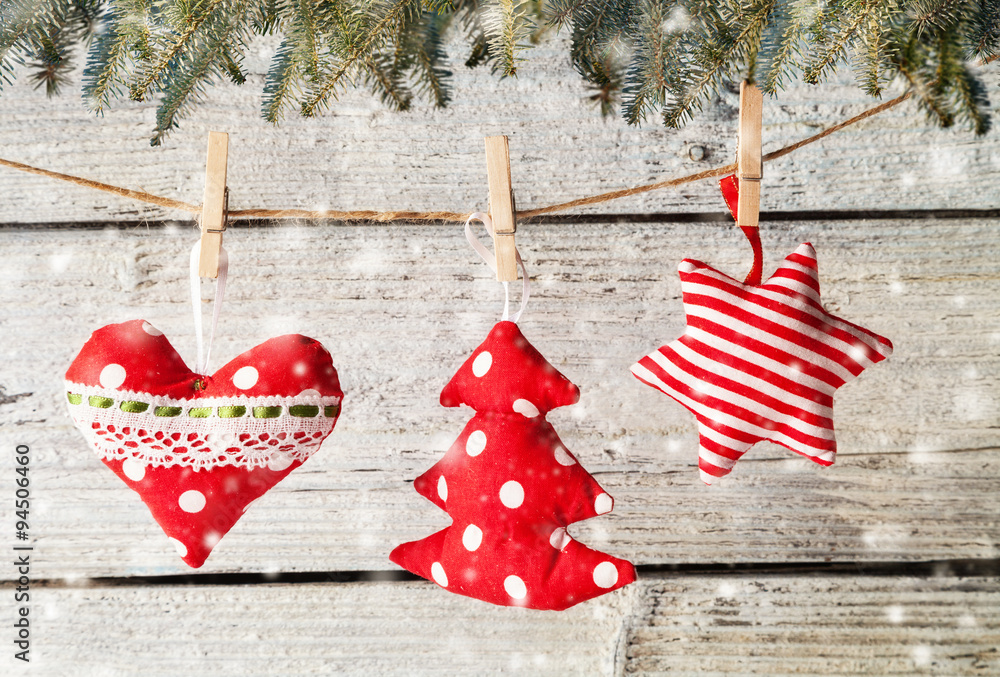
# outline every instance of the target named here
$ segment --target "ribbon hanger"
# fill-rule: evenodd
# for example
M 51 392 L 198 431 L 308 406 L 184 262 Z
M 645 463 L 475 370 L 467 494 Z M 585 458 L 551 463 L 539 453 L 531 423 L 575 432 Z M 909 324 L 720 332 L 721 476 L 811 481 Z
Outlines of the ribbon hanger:
M 529 281 L 524 264 L 515 246 L 516 210 L 511 178 L 508 136 L 494 136 L 484 138 L 489 190 L 489 215 L 477 212 L 469 216 L 465 224 L 466 238 L 496 275 L 497 280 L 503 283 L 505 294 L 505 301 L 502 319 L 515 322 L 522 316 L 529 297 Z M 520 266 L 523 282 L 521 308 L 513 316 L 509 316 L 509 282 L 517 280 L 517 266 Z M 490 252 L 473 234 L 470 223 L 476 219 L 483 223 L 494 242 L 494 252 Z
M 497 265 L 494 253 L 489 251 L 474 234 L 471 227 L 471 221 L 476 220 L 481 221 L 490 235 L 495 238 L 493 222 L 489 215 L 477 212 L 470 215 L 465 224 L 465 232 L 467 239 L 473 248 L 477 252 L 492 271 L 497 272 Z M 515 246 L 514 251 L 514 259 L 520 268 L 523 283 L 521 304 L 519 310 L 511 316 L 509 312 L 509 281 L 502 281 L 505 293 L 505 300 L 502 320 L 516 322 L 521 318 L 526 307 L 530 294 L 530 283 L 523 261 Z
M 751 244 L 754 257 L 752 268 L 743 283 L 750 285 L 760 285 L 762 280 L 763 259 L 759 228 L 759 217 L 762 171 L 762 114 L 763 94 L 758 87 L 745 81 L 741 83 L 737 152 L 737 173 L 720 179 L 720 189 L 733 216 Z
M 212 346 L 222 307 L 228 271 L 228 253 L 220 246 L 217 261 L 217 282 L 216 293 L 213 308 L 213 315 L 209 338 L 206 351 L 204 347 L 201 301 L 201 277 L 199 273 L 201 242 L 196 242 L 192 250 L 190 270 L 191 296 L 197 344 L 197 362 L 195 373 L 202 375 L 207 375 Z
M 227 166 L 228 158 L 228 134 L 219 132 L 209 132 L 207 148 L 205 188 L 200 223 L 201 237 L 192 250 L 191 259 L 191 291 L 197 341 L 197 373 L 201 375 L 207 374 L 212 345 L 222 306 L 228 269 L 228 255 L 222 247 L 222 238 L 227 226 L 228 212 Z M 200 277 L 217 278 L 217 284 L 212 323 L 207 349 L 204 353 L 200 287 Z

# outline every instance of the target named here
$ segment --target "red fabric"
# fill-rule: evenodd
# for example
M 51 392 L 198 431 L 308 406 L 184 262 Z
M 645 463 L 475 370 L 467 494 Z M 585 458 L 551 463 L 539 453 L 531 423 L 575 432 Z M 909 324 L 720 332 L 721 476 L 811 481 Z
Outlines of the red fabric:
M 750 226 L 741 226 L 741 229 L 750 243 L 753 251 L 753 264 L 750 272 L 744 280 L 744 284 L 751 285 L 760 285 L 762 280 L 763 265 L 762 246 L 759 232 L 759 228 Z M 720 188 L 728 208 L 734 219 L 738 221 L 739 181 L 737 175 L 730 175 L 720 179 Z
M 188 565 L 200 568 L 218 541 L 227 533 L 252 503 L 298 466 L 302 460 L 289 460 L 288 453 L 305 445 L 316 448 L 328 436 L 340 412 L 339 399 L 343 397 L 330 355 L 318 341 L 299 335 L 287 335 L 271 339 L 237 357 L 209 377 L 191 372 L 163 334 L 144 321 L 137 320 L 103 327 L 93 333 L 65 374 L 70 394 L 81 386 L 100 389 L 117 406 L 128 399 L 155 403 L 161 400 L 184 401 L 185 408 L 219 404 L 221 400 L 238 404 L 250 398 L 308 396 L 337 397 L 338 406 L 327 412 L 326 432 L 297 432 L 287 429 L 297 421 L 283 418 L 280 432 L 236 435 L 222 443 L 233 445 L 219 454 L 223 457 L 254 445 L 272 458 L 266 466 L 249 468 L 226 465 L 203 469 L 187 463 L 166 467 L 136 462 L 134 457 L 101 460 L 138 494 Z M 212 433 L 207 431 L 212 419 L 193 418 L 186 412 L 176 419 L 190 432 L 168 434 L 123 430 L 93 422 L 90 426 L 103 441 L 127 439 L 116 452 L 128 455 L 167 450 L 176 454 L 209 446 Z M 252 420 L 252 410 L 242 416 L 250 426 L 269 425 L 267 420 Z M 73 418 L 87 415 L 88 404 L 85 397 Z M 248 381 L 247 373 L 257 375 Z
M 699 261 L 684 260 L 679 267 L 687 325 L 684 335 L 643 358 L 631 368 L 635 376 L 681 403 L 696 415 L 700 434 L 699 469 L 706 484 L 729 473 L 736 461 L 760 439 L 776 442 L 825 466 L 833 463 L 836 450 L 833 423 L 833 398 L 835 390 L 892 353 L 890 340 L 827 313 L 821 304 L 815 251 L 809 243 L 801 245 L 763 285 L 742 284 Z
M 735 221 L 738 217 L 738 208 L 739 186 L 738 177 L 734 174 L 721 178 L 719 182 L 721 191 L 728 208 Z
M 515 323 L 506 321 L 496 324 L 485 341 L 462 366 L 441 393 L 441 404 L 452 407 L 467 403 L 478 411 L 443 458 L 414 482 L 415 490 L 454 518 L 451 526 L 422 540 L 399 545 L 390 555 L 392 562 L 449 590 L 498 605 L 561 610 L 635 581 L 635 569 L 629 562 L 589 549 L 566 534 L 567 525 L 612 511 L 613 501 L 564 446 L 544 416 L 550 409 L 578 402 L 579 390 L 552 366 L 525 339 Z

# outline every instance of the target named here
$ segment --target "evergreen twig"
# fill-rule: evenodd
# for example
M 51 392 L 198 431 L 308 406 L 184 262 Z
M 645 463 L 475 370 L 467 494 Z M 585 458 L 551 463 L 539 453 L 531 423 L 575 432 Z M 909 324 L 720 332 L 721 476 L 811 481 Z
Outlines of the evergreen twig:
M 990 105 L 979 73 L 1000 54 L 1000 0 L 591 0 L 0 0 L 0 90 L 22 69 L 51 95 L 66 81 L 76 46 L 89 45 L 83 96 L 97 113 L 124 96 L 145 100 L 159 94 L 154 142 L 159 142 L 184 114 L 197 106 L 207 88 L 224 79 L 241 86 L 248 80 L 242 65 L 251 36 L 277 34 L 282 38 L 265 79 L 260 114 L 275 125 L 294 106 L 305 116 L 317 115 L 345 86 L 364 84 L 394 110 L 406 110 L 417 95 L 440 107 L 451 101 L 449 60 L 444 37 L 451 27 L 461 31 L 469 45 L 463 61 L 468 68 L 487 63 L 500 78 L 516 75 L 525 51 L 552 31 L 564 30 L 569 40 L 569 59 L 591 89 L 586 95 L 608 116 L 618 110 L 630 125 L 658 114 L 666 125 L 678 127 L 734 81 L 749 77 L 774 97 L 796 78 L 815 84 L 846 65 L 864 91 L 877 98 L 892 82 L 902 82 L 938 124 L 966 123 L 979 135 L 990 127 Z

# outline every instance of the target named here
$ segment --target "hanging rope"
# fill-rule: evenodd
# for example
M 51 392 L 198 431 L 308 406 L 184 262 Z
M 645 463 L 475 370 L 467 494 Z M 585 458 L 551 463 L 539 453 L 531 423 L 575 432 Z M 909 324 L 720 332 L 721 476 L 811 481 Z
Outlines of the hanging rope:
M 325 219 L 349 221 L 371 221 L 380 223 L 406 221 L 465 222 L 469 214 L 443 211 L 422 212 L 412 211 L 354 211 L 283 209 L 245 209 L 228 211 L 230 220 L 255 218 L 268 219 Z M 575 207 L 602 203 L 664 188 L 673 187 L 734 172 L 737 164 L 731 164 L 664 181 L 609 192 L 544 207 L 516 212 L 520 219 L 571 209 Z M 172 199 L 47 170 L 0 158 L 0 165 L 110 193 L 138 201 L 195 214 L 201 214 L 200 206 Z M 764 163 L 780 158 L 856 123 L 896 106 L 912 96 L 908 92 L 804 139 L 763 156 Z

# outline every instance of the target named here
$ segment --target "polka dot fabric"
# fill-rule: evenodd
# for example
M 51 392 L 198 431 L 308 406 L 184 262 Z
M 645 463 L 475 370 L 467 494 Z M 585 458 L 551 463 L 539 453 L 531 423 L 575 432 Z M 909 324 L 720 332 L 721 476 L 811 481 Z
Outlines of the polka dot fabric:
M 65 374 L 71 417 L 104 462 L 125 484 L 137 492 L 187 565 L 200 568 L 215 546 L 253 502 L 306 460 L 334 429 L 343 395 L 328 351 L 315 340 L 295 334 L 273 338 L 235 358 L 211 376 L 193 374 L 164 335 L 147 322 L 139 320 L 102 327 L 93 334 Z
M 635 581 L 633 564 L 586 547 L 567 534 L 569 524 L 612 511 L 613 501 L 567 449 L 544 416 L 550 409 L 578 402 L 580 390 L 550 365 L 525 339 L 515 323 L 498 322 L 486 340 L 465 363 L 440 395 L 443 406 L 469 405 L 478 411 L 443 458 L 414 482 L 415 490 L 454 518 L 451 526 L 422 540 L 399 545 L 389 556 L 394 563 L 453 592 L 499 605 L 552 610 L 562 610 Z

